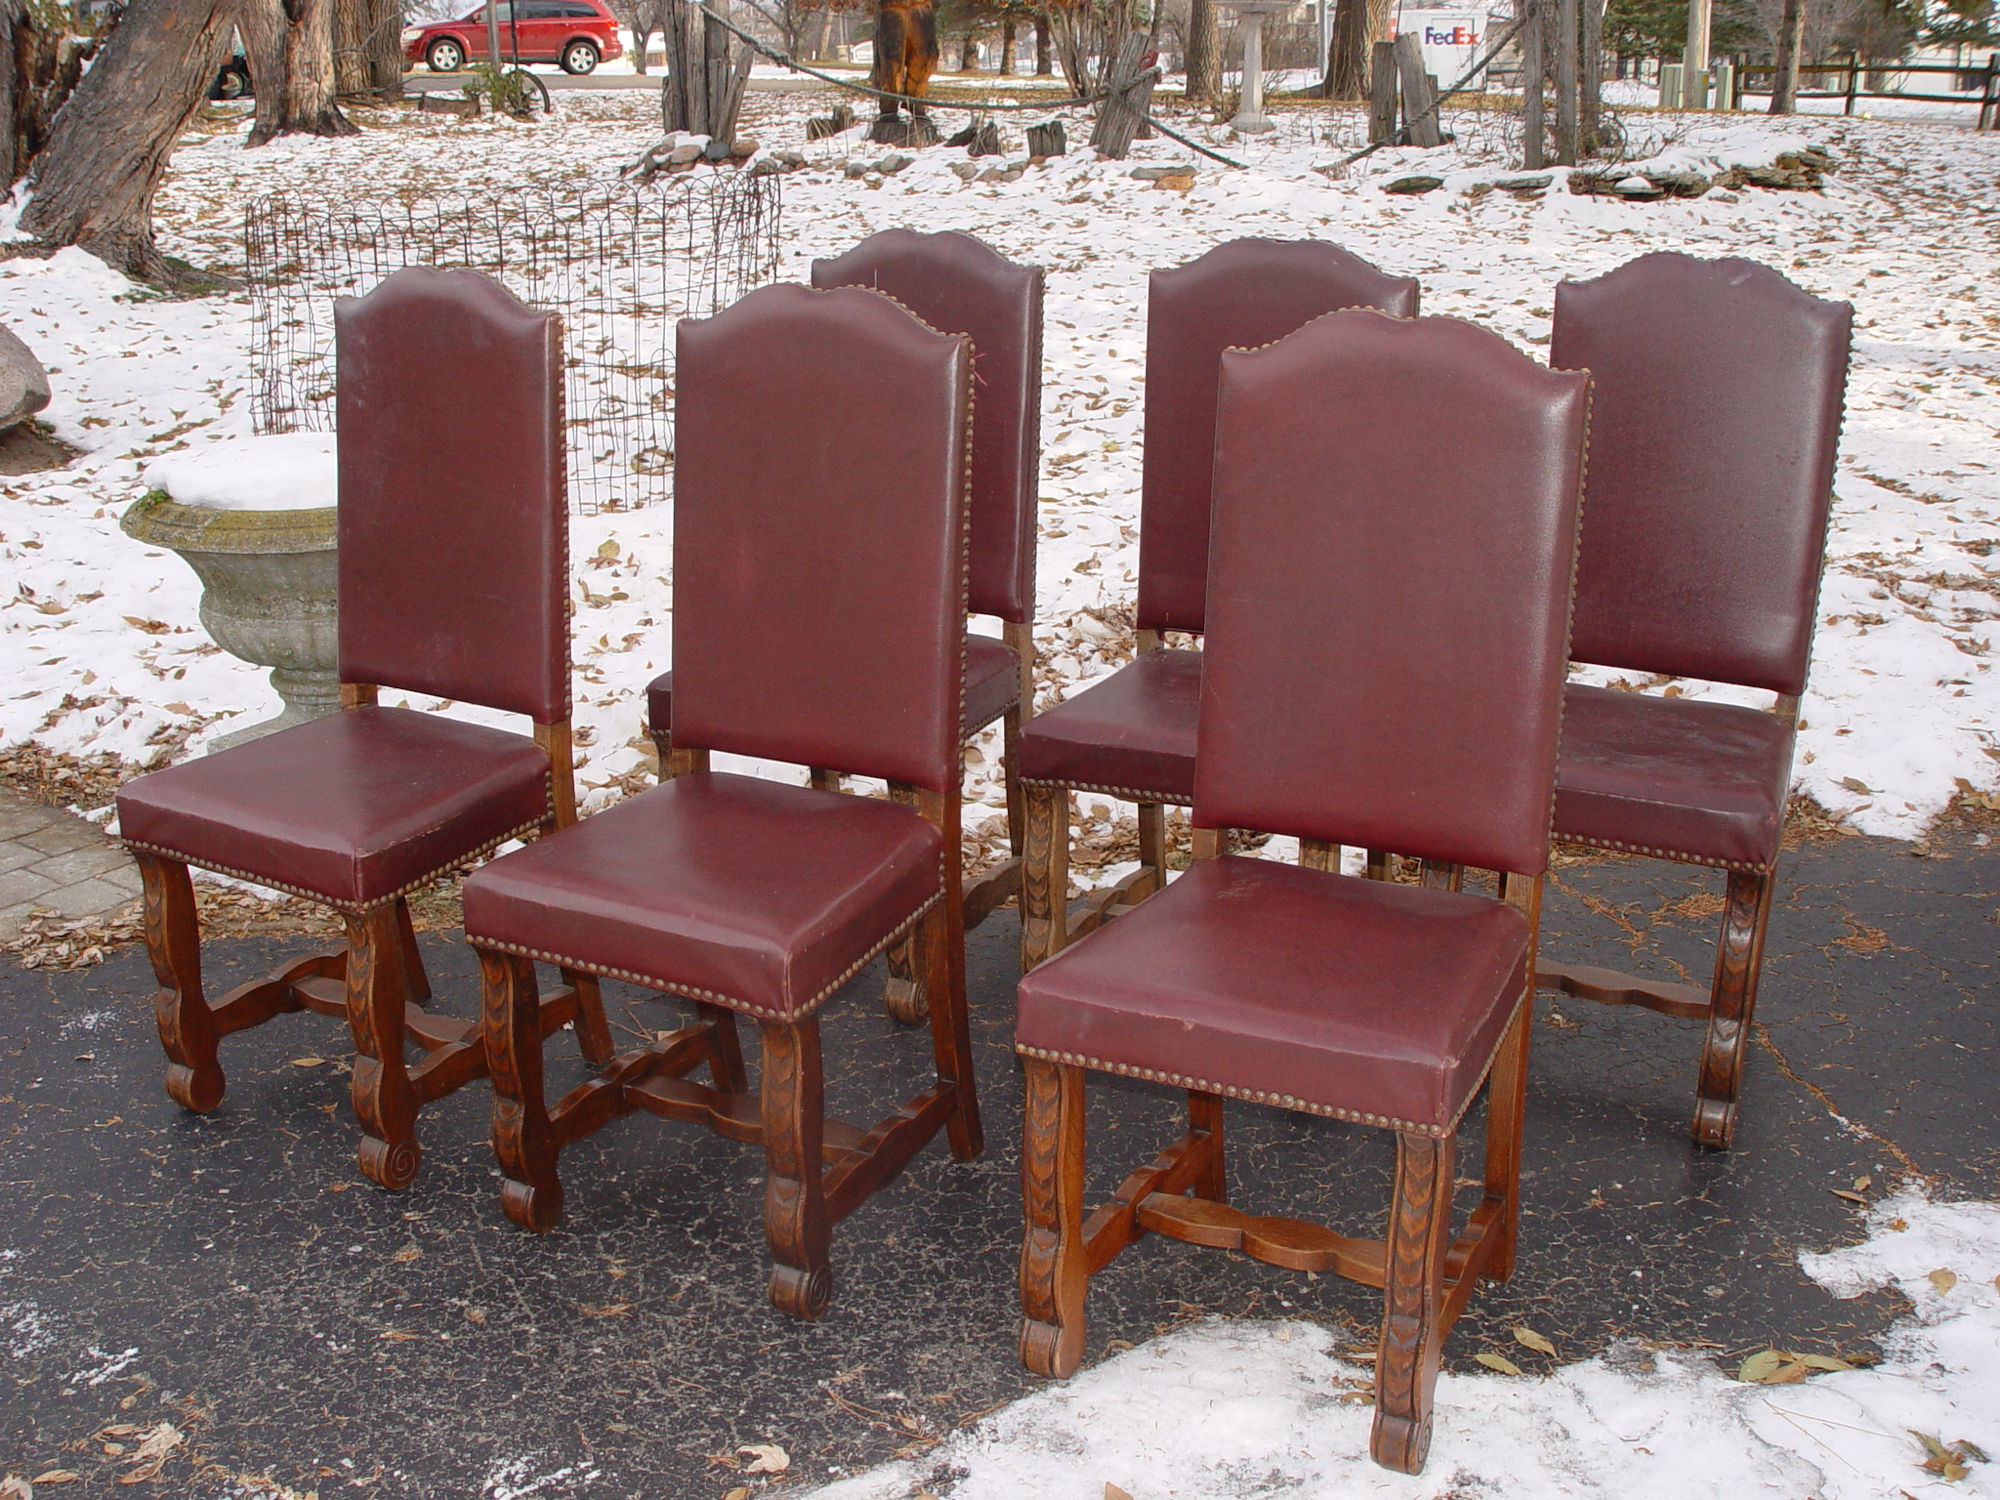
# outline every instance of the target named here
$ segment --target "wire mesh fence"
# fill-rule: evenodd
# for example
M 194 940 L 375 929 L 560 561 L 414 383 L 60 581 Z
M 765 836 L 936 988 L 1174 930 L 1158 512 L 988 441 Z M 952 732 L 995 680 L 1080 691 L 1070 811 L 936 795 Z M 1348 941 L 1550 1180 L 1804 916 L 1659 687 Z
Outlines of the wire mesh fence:
M 334 423 L 333 301 L 365 292 L 405 265 L 472 268 L 493 275 L 529 305 L 559 312 L 564 317 L 570 499 L 580 515 L 635 508 L 665 497 L 672 458 L 675 325 L 680 318 L 707 316 L 776 276 L 782 199 L 776 176 L 692 172 L 648 186 L 617 182 L 325 205 L 285 192 L 253 200 L 246 214 L 246 258 L 257 370 L 252 417 L 259 433 L 331 429 Z

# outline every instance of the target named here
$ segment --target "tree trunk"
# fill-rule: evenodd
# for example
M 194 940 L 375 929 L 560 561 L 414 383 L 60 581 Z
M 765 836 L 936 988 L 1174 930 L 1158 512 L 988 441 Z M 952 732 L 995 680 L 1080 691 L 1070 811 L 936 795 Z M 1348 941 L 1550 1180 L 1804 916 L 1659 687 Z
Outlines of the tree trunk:
M 152 203 L 175 142 L 194 118 L 229 48 L 237 10 L 234 0 L 131 0 L 103 52 L 62 110 L 40 162 L 21 227 L 49 246 L 78 245 L 134 278 L 162 282 L 181 278 L 154 243 Z
M 79 83 L 86 60 L 98 49 L 96 40 L 70 36 L 65 25 L 51 25 L 23 0 L 0 0 L 0 196 L 27 173 L 49 139 L 55 115 Z
M 358 129 L 341 111 L 336 100 L 332 25 L 334 0 L 243 0 L 240 24 L 251 52 L 253 80 L 257 81 L 256 114 L 248 144 L 257 147 L 286 132 L 336 137 L 358 134 Z M 275 52 L 274 66 L 259 52 Z
M 1003 20 L 1001 27 L 1001 49 L 998 70 L 1002 76 L 1013 76 L 1016 66 L 1016 22 L 1011 18 Z
M 1583 25 L 1579 111 L 1582 133 L 1581 150 L 1587 155 L 1597 155 L 1604 146 L 1602 122 L 1603 28 L 1605 0 L 1582 0 Z
M 812 12 L 809 33 L 810 39 L 806 48 L 807 59 L 816 61 L 827 57 L 826 41 L 829 28 L 830 12 L 823 6 Z
M 1358 100 L 1368 95 L 1373 43 L 1392 39 L 1393 22 L 1389 0 L 1337 0 L 1322 88 L 1323 97 L 1341 100 Z
M 370 31 L 367 54 L 372 90 L 382 100 L 399 100 L 403 94 L 404 64 L 401 36 L 405 21 L 405 6 L 402 0 L 370 0 Z
M 1213 103 L 1220 97 L 1221 67 L 1218 26 L 1213 0 L 1191 0 L 1186 49 L 1186 80 L 1184 96 L 1190 102 Z
M 964 73 L 978 72 L 980 57 L 978 40 L 974 35 L 968 34 L 963 38 L 959 72 Z
M 1035 23 L 1036 47 L 1035 77 L 1052 76 L 1054 69 L 1050 25 L 1047 14 L 1037 15 Z
M 1775 59 L 1776 69 L 1769 114 L 1790 114 L 1795 112 L 1800 61 L 1806 18 L 1805 0 L 1785 0 L 1779 32 Z

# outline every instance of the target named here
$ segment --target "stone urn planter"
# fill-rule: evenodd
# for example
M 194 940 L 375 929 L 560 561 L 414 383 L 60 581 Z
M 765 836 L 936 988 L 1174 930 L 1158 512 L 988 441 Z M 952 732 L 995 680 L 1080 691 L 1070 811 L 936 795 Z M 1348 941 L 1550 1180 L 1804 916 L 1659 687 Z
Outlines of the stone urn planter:
M 198 616 L 214 643 L 241 659 L 266 667 L 284 708 L 277 716 L 215 739 L 209 749 L 219 750 L 338 711 L 340 704 L 338 673 L 336 482 L 331 434 L 291 434 L 224 441 L 157 461 L 145 474 L 152 490 L 121 517 L 121 529 L 135 540 L 174 551 L 188 563 L 204 586 Z

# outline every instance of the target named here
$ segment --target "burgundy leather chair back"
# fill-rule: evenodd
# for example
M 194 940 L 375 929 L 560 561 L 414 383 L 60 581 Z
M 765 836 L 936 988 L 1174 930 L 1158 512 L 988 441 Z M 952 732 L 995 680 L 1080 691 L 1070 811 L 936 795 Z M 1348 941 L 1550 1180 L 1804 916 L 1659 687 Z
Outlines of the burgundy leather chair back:
M 888 294 L 936 329 L 972 338 L 974 394 L 970 504 L 971 565 L 969 595 L 970 610 L 1016 623 L 1030 622 L 1034 607 L 1044 277 L 1041 267 L 1014 264 L 974 237 L 954 230 L 930 234 L 893 228 L 873 235 L 839 258 L 813 261 L 812 282 L 815 287 L 863 286 Z
M 1420 285 L 1413 279 L 1390 277 L 1360 258 L 1326 242 L 1245 238 L 1223 244 L 1181 267 L 1152 271 L 1149 290 L 1139 577 L 1135 620 L 1139 629 L 1201 631 L 1204 625 L 1217 383 L 1221 351 L 1232 347 L 1255 348 L 1283 337 L 1315 318 L 1346 307 L 1372 307 L 1403 318 L 1417 315 Z
M 672 742 L 903 781 L 956 794 L 966 588 L 966 484 L 972 357 L 969 338 L 936 333 L 890 299 L 871 291 L 775 285 L 759 289 L 711 319 L 682 321 L 677 334 Z M 829 399 L 859 378 L 867 383 L 866 403 Z
M 335 305 L 339 577 L 339 649 L 341 678 L 526 714 L 543 723 L 565 719 L 569 713 L 567 520 L 561 320 L 523 305 L 495 281 L 475 271 L 410 268 L 393 273 L 363 298 L 341 298 Z
M 1254 828 L 1534 875 L 1546 866 L 1589 405 L 1586 374 L 1548 371 L 1493 334 L 1455 319 L 1394 320 L 1366 310 L 1327 315 L 1266 349 L 1221 356 L 1213 542 L 1194 804 L 1197 824 Z
M 1595 417 L 1572 646 L 1577 660 L 1614 668 L 1723 681 L 1794 694 L 1804 689 L 1842 414 L 1852 308 L 1812 297 L 1766 266 L 1740 258 L 1700 260 L 1674 252 L 1647 255 L 1595 280 L 1557 286 L 1550 364 L 1593 373 Z

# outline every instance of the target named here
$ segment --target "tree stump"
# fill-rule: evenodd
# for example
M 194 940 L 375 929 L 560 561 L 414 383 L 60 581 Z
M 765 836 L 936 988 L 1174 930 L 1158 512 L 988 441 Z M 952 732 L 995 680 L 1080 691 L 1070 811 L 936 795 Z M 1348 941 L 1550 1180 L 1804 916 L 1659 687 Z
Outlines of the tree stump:
M 1046 157 L 1066 154 L 1066 131 L 1063 121 L 1057 119 L 1038 125 L 1027 127 L 1027 147 L 1030 157 Z
M 1090 144 L 1104 157 L 1123 159 L 1149 113 L 1151 93 L 1159 77 L 1158 68 L 1141 66 L 1148 42 L 1145 34 L 1133 33 L 1124 37 L 1106 80 L 1107 97 L 1100 103 Z

